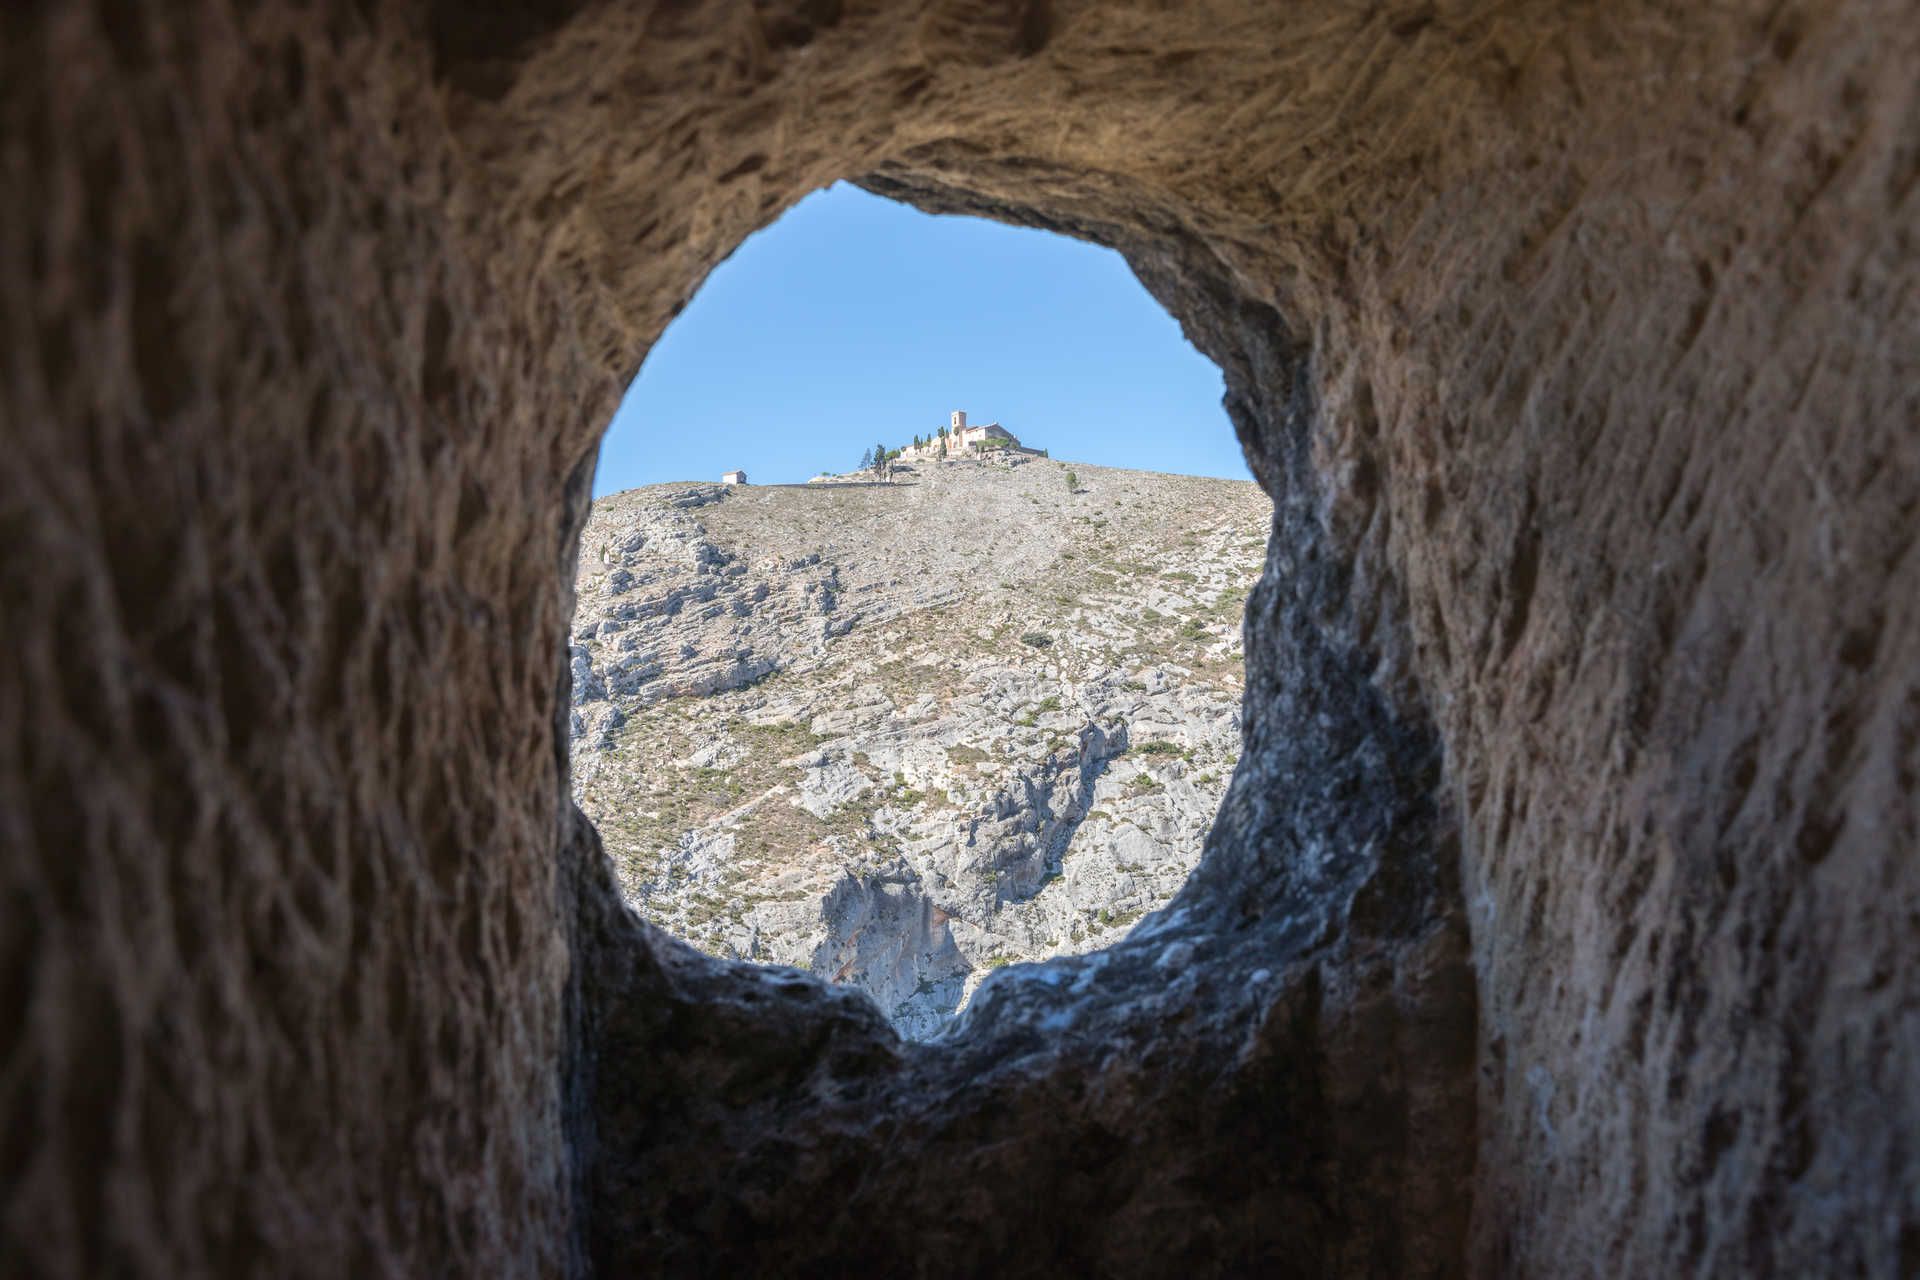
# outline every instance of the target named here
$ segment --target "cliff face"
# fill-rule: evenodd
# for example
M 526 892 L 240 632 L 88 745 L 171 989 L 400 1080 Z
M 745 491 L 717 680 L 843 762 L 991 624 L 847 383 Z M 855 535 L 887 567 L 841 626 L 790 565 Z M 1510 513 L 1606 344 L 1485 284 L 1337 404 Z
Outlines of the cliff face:
M 1065 463 L 924 463 L 891 483 L 767 488 L 670 485 L 597 501 L 584 536 L 573 638 L 573 789 L 612 858 L 623 896 L 643 917 L 717 955 L 790 964 L 868 992 L 900 1033 L 921 1039 L 941 1029 L 992 969 L 1110 944 L 1173 896 L 1193 868 L 1240 751 L 1241 612 L 1263 559 L 1272 502 L 1252 483 L 1127 472 Z
M 484 1273 L 721 1269 L 1510 1274 L 1901 1274 L 1914 1270 L 1920 761 L 1920 469 L 1914 2 L 1256 5 L 626 3 L 226 5 L 208 2 L 17 7 L 0 20 L 3 651 L 0 655 L 2 1257 L 37 1273 Z M 1247 610 L 1241 757 L 1192 879 L 1154 919 L 1108 950 L 999 971 L 938 1045 L 904 1045 L 854 992 L 697 954 L 627 912 L 594 830 L 569 800 L 571 595 L 594 446 L 625 380 L 713 263 L 810 189 L 844 176 L 930 209 L 976 211 L 1113 245 L 1225 374 L 1229 411 L 1274 511 L 1268 554 Z

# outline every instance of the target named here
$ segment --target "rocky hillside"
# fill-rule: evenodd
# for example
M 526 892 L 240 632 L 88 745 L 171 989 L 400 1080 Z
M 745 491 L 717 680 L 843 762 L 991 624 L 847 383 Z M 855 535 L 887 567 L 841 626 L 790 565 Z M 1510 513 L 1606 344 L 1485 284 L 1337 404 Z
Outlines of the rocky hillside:
M 628 900 L 646 917 L 713 953 L 795 965 L 866 990 L 906 1036 L 938 1031 L 993 967 L 1107 945 L 1176 892 L 1196 860 L 1238 754 L 1242 608 L 1262 560 L 1272 505 L 1254 484 L 1027 460 L 928 464 L 888 485 L 853 482 L 783 487 L 653 486 L 597 502 L 582 547 L 573 648 L 575 797 L 598 824 Z

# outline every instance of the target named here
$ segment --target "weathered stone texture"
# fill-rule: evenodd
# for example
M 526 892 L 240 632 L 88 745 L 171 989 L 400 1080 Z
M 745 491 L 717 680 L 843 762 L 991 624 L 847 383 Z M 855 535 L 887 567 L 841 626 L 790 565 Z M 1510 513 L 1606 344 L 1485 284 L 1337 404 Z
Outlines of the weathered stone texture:
M 1920 1264 L 1920 896 L 1919 343 L 1920 10 L 1912 2 L 1556 4 L 838 4 L 227 5 L 37 5 L 0 15 L 0 617 L 0 1029 L 0 1269 L 32 1273 L 500 1274 L 737 1268 L 1379 1274 L 1911 1274 Z M 704 961 L 626 917 L 564 785 L 568 592 L 594 443 L 623 380 L 715 262 L 811 188 L 844 176 L 922 205 L 1043 225 L 1116 246 L 1227 376 L 1229 411 L 1277 510 L 1267 572 L 1249 614 L 1244 760 L 1178 917 L 1116 950 L 990 981 L 957 1036 L 911 1049 L 830 988 Z

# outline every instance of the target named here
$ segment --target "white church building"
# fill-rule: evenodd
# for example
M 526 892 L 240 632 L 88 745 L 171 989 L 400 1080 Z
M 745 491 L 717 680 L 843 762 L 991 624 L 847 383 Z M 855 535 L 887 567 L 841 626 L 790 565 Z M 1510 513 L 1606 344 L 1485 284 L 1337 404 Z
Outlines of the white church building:
M 950 414 L 947 434 L 943 437 L 936 433 L 917 448 L 910 446 L 904 449 L 901 455 L 902 460 L 907 461 L 962 457 L 992 450 L 1039 456 L 1041 451 L 1025 447 L 1012 433 L 996 422 L 979 425 L 968 425 L 966 410 L 953 410 Z M 941 452 L 944 438 L 945 453 Z

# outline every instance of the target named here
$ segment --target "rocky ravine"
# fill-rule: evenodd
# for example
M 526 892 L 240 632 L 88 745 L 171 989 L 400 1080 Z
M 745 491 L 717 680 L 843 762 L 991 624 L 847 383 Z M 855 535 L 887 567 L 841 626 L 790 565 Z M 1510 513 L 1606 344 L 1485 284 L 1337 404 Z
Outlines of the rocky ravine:
M 1105 469 L 1053 461 L 927 464 L 898 483 L 736 488 L 673 484 L 630 491 L 597 502 L 583 542 L 573 643 L 574 791 L 615 858 L 624 895 L 646 917 L 713 953 L 795 965 L 869 992 L 903 1035 L 921 1039 L 942 1027 L 993 967 L 1106 946 L 1175 893 L 1195 863 L 1240 748 L 1241 612 L 1262 560 L 1272 505 L 1255 484 Z

